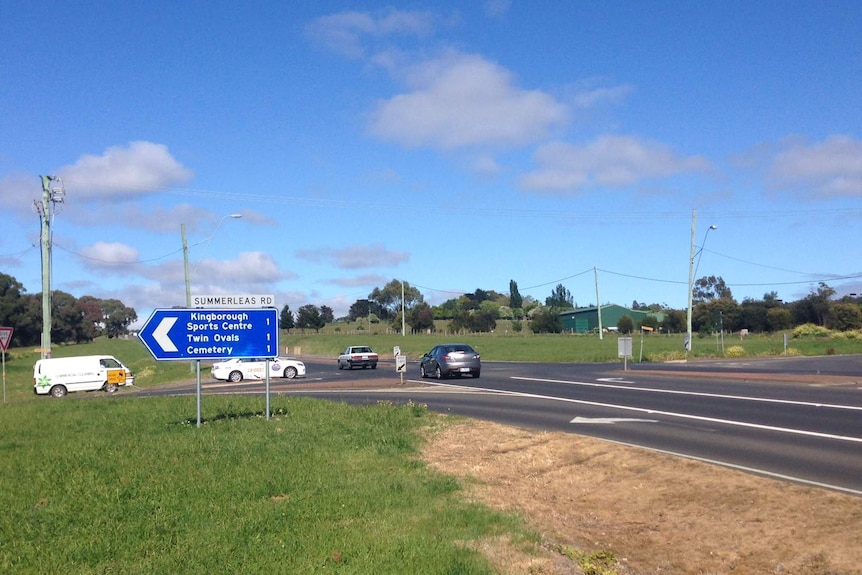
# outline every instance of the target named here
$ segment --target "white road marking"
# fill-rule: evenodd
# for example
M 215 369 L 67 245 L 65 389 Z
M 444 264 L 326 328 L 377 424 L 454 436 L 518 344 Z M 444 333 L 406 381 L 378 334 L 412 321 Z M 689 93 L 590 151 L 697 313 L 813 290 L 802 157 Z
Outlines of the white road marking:
M 862 406 L 820 403 L 746 396 L 700 392 L 672 390 L 657 388 L 634 387 L 625 385 L 613 385 L 606 383 L 598 383 L 536 378 L 513 376 L 512 379 L 530 381 L 553 383 L 590 387 L 594 387 L 669 394 L 728 399 L 802 406 L 862 411 Z M 633 383 L 631 382 L 619 382 L 623 383 Z
M 625 418 L 616 418 L 612 417 L 608 418 L 591 418 L 578 416 L 571 420 L 570 423 L 581 424 L 609 424 L 633 422 L 654 423 L 659 423 L 659 420 L 651 419 Z

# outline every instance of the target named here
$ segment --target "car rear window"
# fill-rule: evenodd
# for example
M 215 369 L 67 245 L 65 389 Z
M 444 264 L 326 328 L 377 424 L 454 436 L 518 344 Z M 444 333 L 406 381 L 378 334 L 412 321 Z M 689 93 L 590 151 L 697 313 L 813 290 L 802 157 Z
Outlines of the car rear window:
M 454 346 L 448 346 L 446 350 L 449 353 L 457 352 L 468 353 L 476 353 L 470 346 L 464 345 L 456 345 Z

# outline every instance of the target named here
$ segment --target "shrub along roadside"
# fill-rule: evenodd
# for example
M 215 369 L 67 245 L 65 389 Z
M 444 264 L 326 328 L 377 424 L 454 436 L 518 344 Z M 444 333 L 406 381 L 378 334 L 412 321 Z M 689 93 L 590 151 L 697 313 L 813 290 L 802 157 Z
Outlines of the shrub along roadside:
M 493 573 L 484 558 L 468 549 L 469 542 L 512 532 L 525 544 L 531 540 L 517 520 L 460 499 L 458 481 L 428 469 L 416 459 L 420 428 L 436 421 L 422 406 L 385 404 L 361 408 L 303 398 L 278 398 L 273 405 L 275 417 L 264 420 L 260 398 L 216 396 L 208 399 L 208 411 L 215 414 L 199 430 L 194 426 L 195 398 L 130 398 L 102 396 L 92 401 L 23 402 L 6 408 L 0 423 L 0 463 L 5 471 L 0 478 L 0 571 L 7 573 L 173 573 L 230 574 L 243 572 L 309 573 L 330 570 L 347 573 L 401 574 L 408 565 L 411 573 Z

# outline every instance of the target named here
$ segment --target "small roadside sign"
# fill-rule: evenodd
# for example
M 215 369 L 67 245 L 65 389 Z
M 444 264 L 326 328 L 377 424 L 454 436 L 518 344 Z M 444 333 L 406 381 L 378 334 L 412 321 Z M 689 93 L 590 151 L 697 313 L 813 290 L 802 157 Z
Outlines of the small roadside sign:
M 0 327 L 0 352 L 2 352 L 2 376 L 3 398 L 3 402 L 6 403 L 6 379 L 5 356 L 5 352 L 7 349 L 14 330 L 12 327 Z
M 406 356 L 400 354 L 395 357 L 396 361 L 396 371 L 400 373 L 406 372 L 407 360 Z
M 0 327 L 0 349 L 6 351 L 11 340 L 12 335 L 14 331 L 12 327 Z

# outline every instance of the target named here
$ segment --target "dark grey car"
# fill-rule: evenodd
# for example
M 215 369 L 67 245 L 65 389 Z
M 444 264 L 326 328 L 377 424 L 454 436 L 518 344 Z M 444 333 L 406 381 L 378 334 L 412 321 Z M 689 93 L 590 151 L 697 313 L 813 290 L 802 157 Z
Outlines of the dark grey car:
M 479 378 L 481 370 L 480 355 L 470 346 L 466 344 L 455 343 L 438 345 L 424 355 L 420 361 L 420 374 L 422 378 L 433 376 L 439 379 L 444 377 L 459 376 L 469 374 L 475 378 Z

